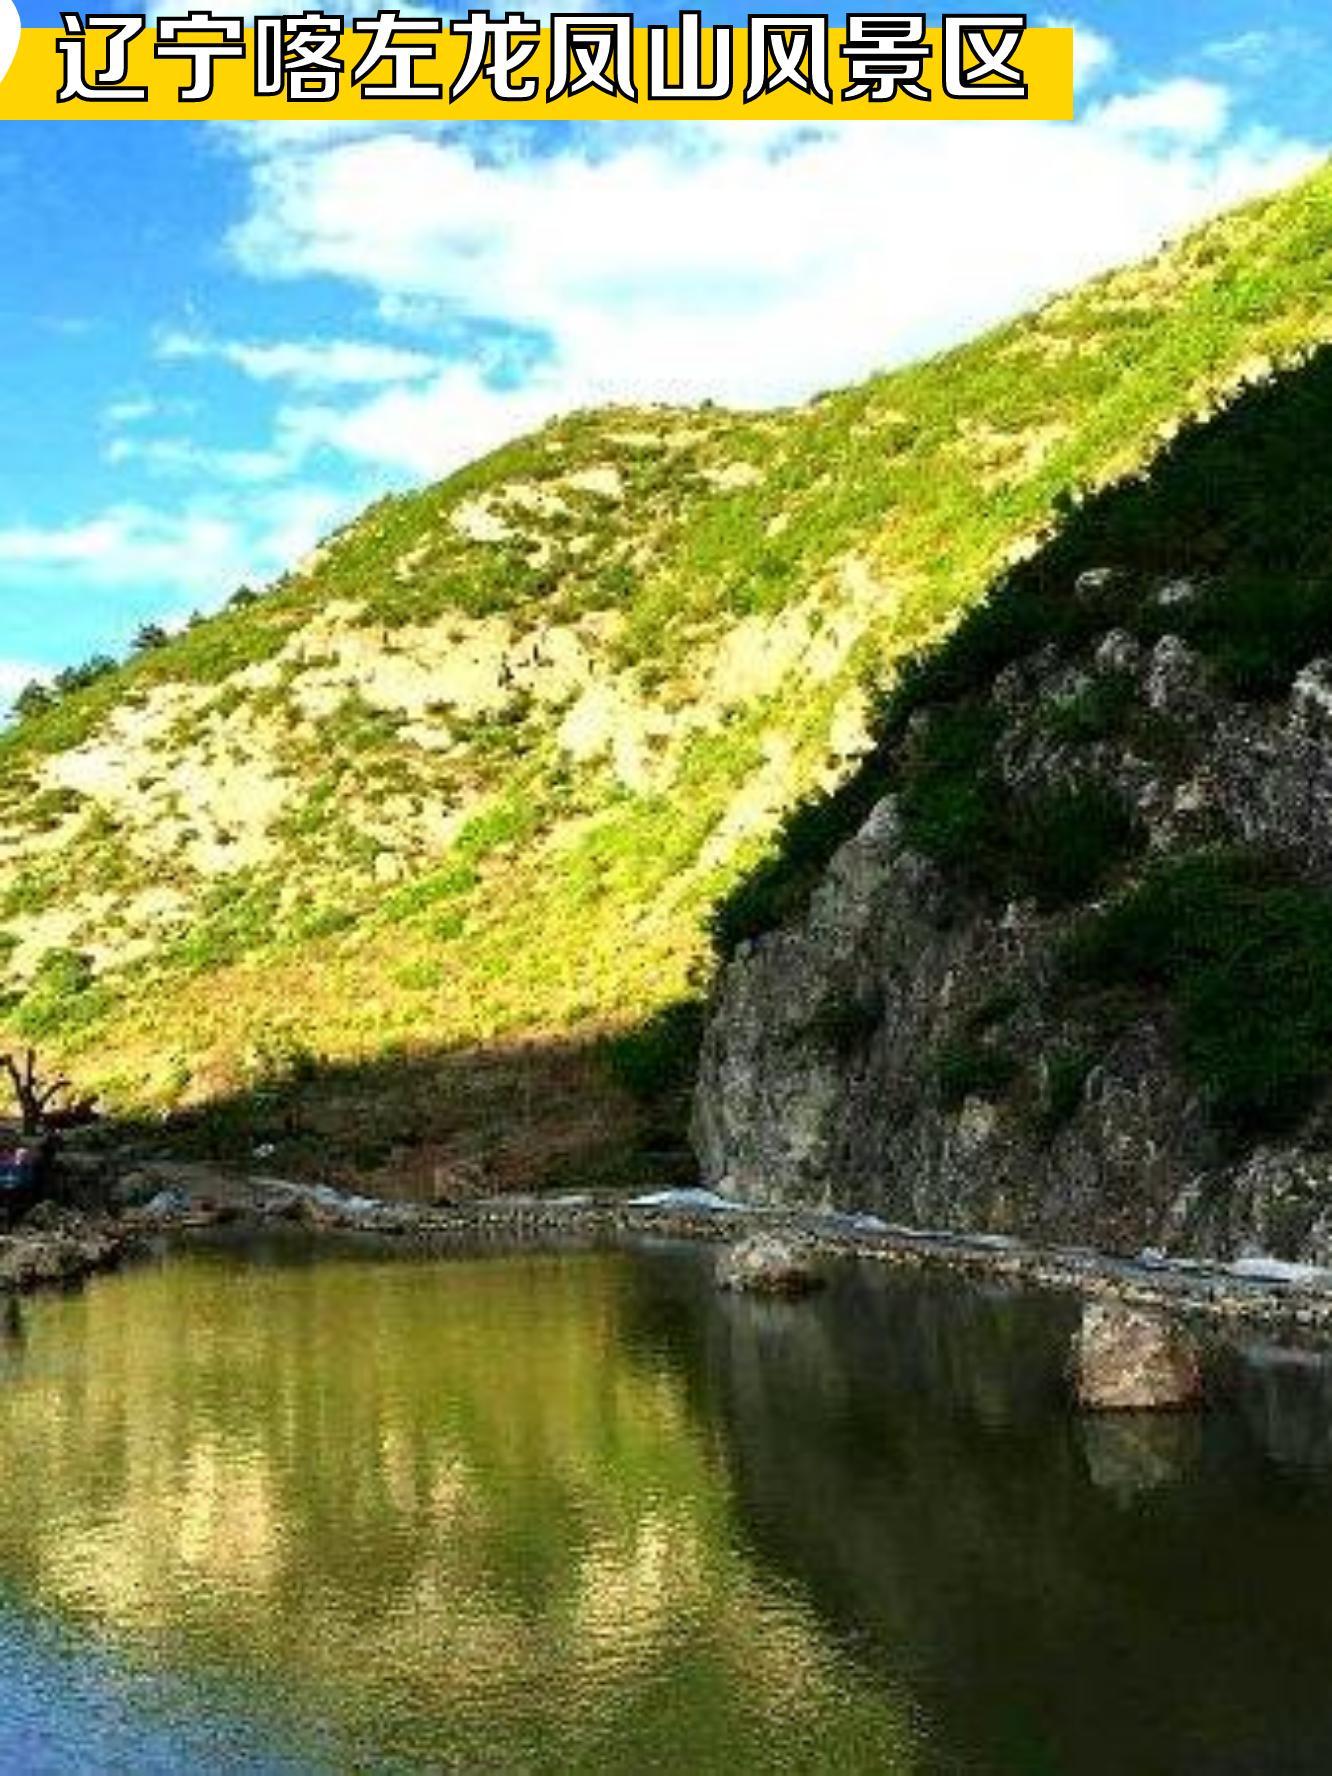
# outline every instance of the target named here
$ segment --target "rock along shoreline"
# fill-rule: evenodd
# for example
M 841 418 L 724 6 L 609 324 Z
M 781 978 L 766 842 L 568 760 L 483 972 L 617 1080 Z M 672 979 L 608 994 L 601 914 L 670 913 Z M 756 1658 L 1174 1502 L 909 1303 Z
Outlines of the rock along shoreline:
M 372 1237 L 413 1252 L 442 1254 L 479 1244 L 621 1243 L 654 1238 L 729 1245 L 761 1232 L 795 1240 L 818 1259 L 854 1259 L 1067 1292 L 1204 1322 L 1256 1324 L 1307 1339 L 1332 1340 L 1332 1272 L 1257 1258 L 1231 1265 L 1146 1254 L 1129 1259 L 1082 1248 L 1042 1246 L 1003 1236 L 924 1230 L 886 1224 L 874 1216 L 807 1210 L 775 1210 L 734 1203 L 701 1189 L 640 1196 L 497 1197 L 443 1207 L 354 1195 L 323 1186 L 164 1162 L 145 1165 L 133 1175 L 137 1200 L 113 1217 L 86 1217 L 79 1226 L 12 1234 L 0 1249 L 0 1292 L 65 1281 L 115 1265 L 139 1251 L 161 1249 L 163 1239 L 230 1225 L 242 1231 L 283 1225 L 330 1237 Z
M 22 1295 L 41 1288 L 73 1286 L 91 1276 L 115 1269 L 150 1250 L 143 1229 L 113 1215 L 56 1209 L 0 1236 L 0 1297 Z

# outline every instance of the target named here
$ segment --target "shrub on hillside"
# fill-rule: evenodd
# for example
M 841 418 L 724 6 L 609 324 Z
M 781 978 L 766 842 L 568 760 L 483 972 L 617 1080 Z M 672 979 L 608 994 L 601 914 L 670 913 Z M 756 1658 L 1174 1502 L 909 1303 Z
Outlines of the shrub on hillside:
M 1273 862 L 1242 851 L 1194 854 L 1156 867 L 1139 883 L 1083 924 L 1068 945 L 1065 970 L 1074 989 L 1102 995 L 1111 1024 L 1132 1013 L 1134 995 L 1166 996 L 1174 1010 L 1181 1057 L 1217 1123 L 1239 1141 L 1287 1129 L 1308 1112 L 1332 1075 L 1332 889 L 1294 882 Z

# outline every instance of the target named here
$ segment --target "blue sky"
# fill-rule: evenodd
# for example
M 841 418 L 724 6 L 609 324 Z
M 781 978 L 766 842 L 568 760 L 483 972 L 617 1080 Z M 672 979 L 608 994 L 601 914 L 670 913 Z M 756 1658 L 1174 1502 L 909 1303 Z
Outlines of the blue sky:
M 563 128 L 538 124 L 412 132 L 384 127 L 0 124 L 0 333 L 7 350 L 0 395 L 0 699 L 25 675 L 124 644 L 139 623 L 213 606 L 241 581 L 263 582 L 378 492 L 427 480 L 560 409 L 604 400 L 716 398 L 754 404 L 793 399 L 929 349 L 1172 234 L 1199 216 L 1298 174 L 1328 143 L 1327 8 L 1310 0 L 1270 0 L 1260 15 L 1240 0 L 1083 0 L 1076 11 L 1084 74 L 1076 125 L 844 125 L 817 132 L 759 125 Z M 56 23 L 55 9 L 26 7 L 25 23 Z

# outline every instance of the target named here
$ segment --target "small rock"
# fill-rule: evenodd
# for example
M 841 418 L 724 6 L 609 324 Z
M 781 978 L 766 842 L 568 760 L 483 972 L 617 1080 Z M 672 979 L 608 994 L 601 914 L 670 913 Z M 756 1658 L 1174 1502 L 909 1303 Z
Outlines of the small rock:
M 1079 574 L 1074 583 L 1074 594 L 1081 602 L 1092 602 L 1124 583 L 1127 577 L 1122 570 L 1112 567 L 1102 567 L 1086 570 Z
M 274 1212 L 278 1218 L 309 1228 L 325 1229 L 337 1224 L 338 1214 L 319 1201 L 311 1194 L 294 1194 L 278 1205 Z
M 1044 697 L 1057 708 L 1066 708 L 1077 703 L 1088 694 L 1092 687 L 1092 677 L 1079 667 L 1070 667 L 1060 671 L 1057 678 L 1044 687 Z
M 809 1250 L 796 1241 L 767 1234 L 760 1234 L 740 1242 L 723 1253 L 718 1261 L 717 1276 L 720 1287 L 742 1292 L 794 1297 L 814 1292 L 824 1286 L 825 1280 Z
M 1332 662 L 1320 659 L 1312 662 L 1297 675 L 1291 690 L 1290 704 L 1291 724 L 1297 730 L 1320 740 L 1332 732 Z
M 49 1199 L 44 1199 L 34 1204 L 22 1218 L 22 1231 L 36 1233 L 62 1231 L 79 1226 L 80 1218 L 74 1211 Z
M 1167 634 L 1158 641 L 1152 652 L 1146 683 L 1147 702 L 1157 714 L 1195 714 L 1206 701 L 1206 671 L 1200 656 L 1178 636 Z
M 1206 785 L 1196 777 L 1177 786 L 1174 792 L 1172 802 L 1172 810 L 1177 817 L 1194 815 L 1204 812 L 1208 805 L 1208 793 Z
M 1201 1371 L 1194 1342 L 1164 1314 L 1109 1302 L 1091 1302 L 1084 1309 L 1081 1325 L 1074 1341 L 1075 1384 L 1079 1406 L 1085 1411 L 1178 1410 L 1199 1405 L 1202 1395 Z
M 991 697 L 995 704 L 1002 709 L 1013 710 L 1018 708 L 1027 694 L 1026 673 L 1022 662 L 1011 662 L 998 672 L 993 682 Z
M 157 1219 L 167 1219 L 184 1213 L 190 1208 L 190 1200 L 183 1192 L 172 1189 L 165 1189 L 160 1191 L 143 1206 L 144 1215 Z
M 1194 581 L 1187 579 L 1179 579 L 1167 583 L 1158 589 L 1154 597 L 1154 603 L 1160 608 L 1169 609 L 1187 606 L 1196 602 L 1199 595 L 1199 589 Z
M 1121 674 L 1133 672 L 1138 668 L 1142 655 L 1142 646 L 1136 637 L 1124 630 L 1112 630 L 1103 637 L 1095 650 L 1094 663 L 1097 672 L 1104 674 Z

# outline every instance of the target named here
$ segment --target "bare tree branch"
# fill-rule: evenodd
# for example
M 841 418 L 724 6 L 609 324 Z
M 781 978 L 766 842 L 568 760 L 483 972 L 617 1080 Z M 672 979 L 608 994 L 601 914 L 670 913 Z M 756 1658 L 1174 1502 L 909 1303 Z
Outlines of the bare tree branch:
M 58 1101 L 71 1090 L 71 1082 L 61 1074 L 45 1080 L 39 1072 L 36 1052 L 30 1047 L 20 1061 L 8 1053 L 0 1055 L 0 1067 L 8 1077 L 11 1089 L 19 1114 L 22 1132 L 26 1136 L 38 1137 L 60 1126 L 68 1126 L 74 1121 L 94 1119 L 93 1098 L 62 1109 L 58 1107 Z

